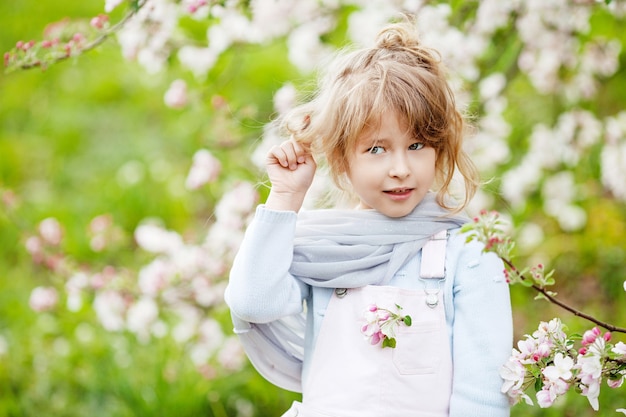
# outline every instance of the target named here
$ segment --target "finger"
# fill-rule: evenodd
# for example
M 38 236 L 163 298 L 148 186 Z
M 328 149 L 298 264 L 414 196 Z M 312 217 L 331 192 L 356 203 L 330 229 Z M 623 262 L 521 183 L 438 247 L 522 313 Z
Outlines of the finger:
M 289 164 L 288 158 L 282 146 L 277 145 L 272 147 L 268 153 L 267 157 L 268 163 L 272 164 L 276 162 L 283 167 L 288 168 Z
M 285 154 L 287 159 L 289 168 L 292 170 L 296 169 L 299 162 L 298 147 L 297 143 L 291 140 L 283 142 L 281 147 Z
M 297 142 L 292 139 L 290 141 L 293 145 L 296 157 L 296 161 L 300 164 L 305 162 L 310 155 L 310 152 L 304 146 Z

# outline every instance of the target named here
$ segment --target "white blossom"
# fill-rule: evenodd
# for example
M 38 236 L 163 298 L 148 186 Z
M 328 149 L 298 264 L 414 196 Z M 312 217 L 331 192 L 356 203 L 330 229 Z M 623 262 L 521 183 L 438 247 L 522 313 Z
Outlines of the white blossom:
M 221 171 L 222 166 L 219 160 L 213 156 L 211 152 L 205 149 L 200 149 L 194 154 L 192 167 L 191 167 L 185 182 L 186 189 L 195 190 L 208 183 L 215 181 L 218 177 Z
M 59 221 L 55 218 L 50 217 L 45 219 L 40 222 L 38 227 L 41 238 L 47 243 L 54 246 L 59 245 L 63 236 L 63 230 Z
M 48 311 L 52 309 L 57 306 L 58 300 L 58 294 L 57 290 L 53 287 L 44 287 L 40 286 L 34 288 L 31 292 L 29 300 L 29 305 L 31 309 L 37 312 L 41 312 Z
M 161 227 L 151 224 L 144 224 L 137 227 L 134 234 L 135 239 L 141 248 L 147 251 L 155 253 L 171 253 L 182 247 L 183 243 L 182 239 L 179 234 L 173 231 L 168 231 Z
M 118 292 L 110 290 L 106 290 L 97 293 L 93 303 L 93 307 L 99 320 L 105 329 L 109 331 L 119 331 L 125 328 L 125 324 L 124 315 L 126 311 L 127 304 L 123 297 Z
M 175 79 L 170 85 L 164 96 L 164 102 L 168 107 L 177 109 L 182 108 L 186 106 L 188 102 L 188 90 L 187 85 L 185 81 L 181 79 Z

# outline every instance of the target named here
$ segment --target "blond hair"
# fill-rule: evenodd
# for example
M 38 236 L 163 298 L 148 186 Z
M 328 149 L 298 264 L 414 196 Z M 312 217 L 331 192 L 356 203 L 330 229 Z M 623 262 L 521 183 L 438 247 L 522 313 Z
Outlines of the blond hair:
M 348 171 L 348 153 L 353 151 L 358 137 L 364 130 L 379 123 L 380 116 L 387 111 L 392 110 L 402 117 L 412 136 L 436 150 L 436 171 L 434 187 L 437 193 L 437 202 L 443 207 L 457 211 L 462 210 L 469 202 L 477 190 L 479 179 L 476 167 L 462 148 L 465 121 L 456 107 L 454 95 L 448 83 L 445 69 L 437 52 L 420 45 L 414 25 L 408 22 L 390 24 L 380 32 L 373 47 L 351 51 L 341 51 L 320 78 L 318 93 L 308 102 L 297 107 L 280 121 L 282 126 L 296 141 L 310 147 L 316 156 L 322 156 L 326 159 L 332 179 L 340 189 L 346 190 L 344 174 Z M 465 195 L 459 205 L 450 207 L 447 202 L 455 169 L 463 176 Z

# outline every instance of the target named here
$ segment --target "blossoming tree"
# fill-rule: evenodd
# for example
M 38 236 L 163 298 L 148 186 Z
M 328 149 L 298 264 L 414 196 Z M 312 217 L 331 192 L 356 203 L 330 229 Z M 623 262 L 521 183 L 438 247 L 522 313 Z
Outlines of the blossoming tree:
M 438 49 L 449 68 L 460 102 L 475 122 L 468 149 L 487 180 L 491 179 L 472 204 L 478 219 L 467 228 L 471 238 L 482 240 L 505 260 L 510 281 L 536 290 L 538 295 L 560 308 L 554 313 L 579 315 L 593 328 L 567 335 L 565 324 L 569 317 L 542 320 L 535 332 L 522 336 L 529 324 L 522 310 L 515 315 L 521 338 L 502 370 L 503 388 L 514 402 L 521 400 L 544 408 L 559 404 L 557 399 L 573 388 L 587 398 L 593 410 L 598 410 L 601 381 L 619 389 L 626 375 L 626 347 L 619 337 L 626 331 L 612 320 L 623 316 L 598 319 L 564 303 L 551 285 L 575 301 L 584 301 L 560 286 L 562 275 L 576 276 L 606 262 L 603 254 L 593 253 L 588 262 L 575 261 L 576 271 L 567 269 L 580 251 L 572 242 L 592 235 L 599 245 L 623 259 L 626 250 L 617 225 L 626 223 L 626 115 L 623 98 L 617 92 L 623 86 L 622 47 L 626 40 L 620 29 L 626 17 L 626 4 L 621 1 L 568 0 L 484 1 L 477 2 L 325 0 L 317 1 L 258 0 L 218 2 L 207 0 L 106 0 L 101 13 L 84 21 L 63 21 L 51 24 L 40 40 L 16 41 L 15 47 L 3 55 L 7 72 L 35 68 L 45 69 L 101 47 L 115 38 L 124 58 L 141 66 L 149 77 L 162 80 L 154 86 L 171 112 L 211 113 L 220 138 L 194 149 L 185 178 L 177 186 L 193 194 L 209 189 L 218 196 L 198 242 L 185 239 L 186 230 L 176 231 L 150 221 L 141 222 L 132 231 L 137 247 L 153 256 L 140 265 L 86 266 L 63 251 L 64 226 L 53 217 L 44 218 L 24 242 L 33 262 L 45 266 L 64 279 L 61 285 L 40 285 L 33 289 L 29 304 L 34 311 L 50 311 L 62 300 L 69 310 L 77 310 L 89 302 L 105 330 L 130 332 L 143 342 L 168 334 L 186 347 L 191 359 L 201 372 L 237 372 L 246 362 L 236 340 L 215 315 L 224 310 L 222 295 L 229 266 L 255 205 L 266 195 L 266 189 L 256 183 L 265 151 L 280 139 L 268 125 L 257 124 L 256 135 L 243 133 L 232 126 L 248 116 L 250 109 L 224 94 L 203 97 L 202 91 L 222 77 L 223 61 L 262 48 L 280 48 L 279 56 L 294 69 L 274 91 L 272 111 L 280 114 L 292 108 L 301 90 L 295 81 L 309 78 L 312 70 L 346 41 L 368 44 L 382 24 L 405 13 L 414 15 L 424 42 Z M 126 234 L 109 215 L 94 217 L 88 228 L 89 244 L 94 252 L 104 251 Z M 596 295 L 618 307 L 625 302 L 625 275 L 614 275 Z M 327 188 L 326 179 L 320 175 L 307 203 L 314 206 Z M 526 269 L 512 262 L 513 242 L 508 236 L 515 236 L 517 255 L 539 266 Z M 130 162 L 119 169 L 123 181 L 134 182 L 138 167 Z M 9 207 L 14 191 L 2 189 L 5 203 Z M 373 343 L 380 341 L 370 327 L 363 330 Z M 486 208 L 499 210 L 502 217 L 478 211 Z M 564 242 L 570 242 L 568 256 L 562 256 Z M 557 269 L 546 273 L 545 263 Z M 200 122 L 191 135 L 203 130 Z

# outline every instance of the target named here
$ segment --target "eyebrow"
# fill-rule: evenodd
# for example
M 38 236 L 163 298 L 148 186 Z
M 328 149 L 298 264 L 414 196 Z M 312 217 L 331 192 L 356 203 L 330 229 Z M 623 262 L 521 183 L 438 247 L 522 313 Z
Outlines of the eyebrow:
M 389 143 L 389 139 L 383 138 L 382 138 L 371 137 L 359 140 L 359 143 L 363 145 L 385 145 Z

